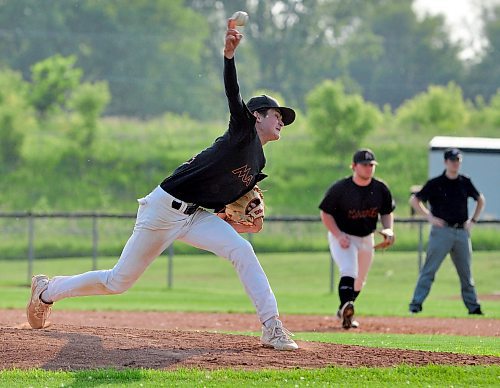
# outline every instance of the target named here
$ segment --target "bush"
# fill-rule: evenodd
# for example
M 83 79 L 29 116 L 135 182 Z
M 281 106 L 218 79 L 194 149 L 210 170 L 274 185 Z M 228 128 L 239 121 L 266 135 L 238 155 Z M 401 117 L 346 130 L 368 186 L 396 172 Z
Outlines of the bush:
M 464 128 L 467 124 L 469 115 L 468 110 L 462 96 L 462 92 L 461 88 L 451 81 L 446 87 L 440 86 L 429 86 L 427 92 L 419 94 L 412 99 L 404 103 L 396 112 L 396 122 L 402 127 L 414 131 L 425 133 L 438 131 L 442 134 L 451 134 L 459 128 Z
M 5 172 L 17 166 L 20 162 L 22 158 L 22 148 L 26 134 L 36 126 L 36 121 L 34 118 L 34 113 L 30 107 L 26 97 L 27 95 L 27 85 L 22 79 L 21 74 L 7 69 L 0 70 L 0 171 Z
M 375 106 L 364 101 L 360 95 L 345 95 L 343 84 L 339 81 L 325 81 L 307 95 L 308 119 L 309 123 L 316 136 L 318 149 L 326 153 L 337 154 L 342 161 L 362 144 L 364 137 L 379 124 L 382 116 Z

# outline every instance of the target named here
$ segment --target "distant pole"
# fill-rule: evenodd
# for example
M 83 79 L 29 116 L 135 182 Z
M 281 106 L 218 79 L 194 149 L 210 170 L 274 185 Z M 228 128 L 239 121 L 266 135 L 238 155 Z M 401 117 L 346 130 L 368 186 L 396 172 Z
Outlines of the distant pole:
M 418 267 L 420 273 L 422 266 L 423 244 L 423 222 L 419 222 L 419 234 L 418 253 Z
M 167 269 L 167 285 L 168 289 L 172 289 L 173 279 L 173 266 L 174 248 L 172 243 L 168 248 Z
M 98 221 L 96 216 L 94 215 L 92 218 L 93 222 L 92 226 L 93 234 L 93 244 L 92 265 L 92 269 L 94 272 L 97 268 L 97 264 L 98 244 Z
M 34 219 L 33 215 L 29 214 L 28 221 L 28 274 L 27 278 L 28 284 L 31 284 L 31 278 L 33 274 L 34 256 L 35 256 L 34 247 Z

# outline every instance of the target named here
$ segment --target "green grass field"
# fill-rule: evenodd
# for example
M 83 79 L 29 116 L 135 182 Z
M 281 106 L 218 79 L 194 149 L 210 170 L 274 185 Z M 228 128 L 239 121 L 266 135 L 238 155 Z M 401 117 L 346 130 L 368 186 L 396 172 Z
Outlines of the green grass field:
M 170 372 L 144 370 L 59 372 L 10 370 L 0 372 L 0 386 L 45 386 L 49 387 L 74 386 L 232 386 L 237 385 L 249 386 L 498 386 L 500 379 L 500 366 L 482 367 L 453 367 L 443 366 L 411 367 L 402 365 L 396 368 L 330 368 L 315 370 L 244 372 L 227 370 L 212 372 L 185 370 Z M 58 303 L 56 309 L 101 310 L 209 311 L 230 312 L 250 312 L 254 311 L 230 263 L 209 254 L 196 255 L 175 255 L 174 260 L 172 289 L 167 288 L 167 257 L 157 259 L 134 286 L 123 295 L 67 299 Z M 333 314 L 337 304 L 336 290 L 330 292 L 330 263 L 328 253 L 311 253 L 269 254 L 258 255 L 277 296 L 281 314 Z M 386 251 L 377 254 L 366 285 L 356 304 L 358 316 L 408 316 L 407 307 L 417 277 L 418 265 L 416 253 Z M 500 345 L 497 337 L 477 337 L 377 334 L 345 333 L 297 333 L 297 339 L 381 347 L 500 356 Z M 461 300 L 459 282 L 451 261 L 447 259 L 438 273 L 430 295 L 424 306 L 423 316 L 446 317 L 467 317 L 467 312 Z M 478 293 L 486 298 L 481 302 L 487 318 L 500 319 L 500 301 L 492 297 L 500 292 L 500 286 L 498 282 L 500 253 L 496 251 L 474 253 L 473 271 Z M 10 260 L 0 262 L 0 308 L 24 308 L 29 292 L 27 284 L 27 262 Z M 91 269 L 91 258 L 79 259 L 36 260 L 33 272 L 50 275 L 79 273 Z M 114 264 L 115 259 L 99 258 L 99 268 L 108 268 Z
M 499 366 L 487 367 L 469 367 L 435 366 L 417 367 L 399 366 L 394 368 L 331 368 L 308 370 L 276 371 L 264 371 L 256 372 L 225 370 L 212 371 L 190 370 L 181 370 L 173 372 L 165 372 L 153 370 L 127 370 L 123 371 L 109 370 L 69 372 L 21 371 L 8 371 L 0 372 L 0 386 L 7 387 L 120 387 L 126 386 L 135 387 L 368 387 L 399 387 L 403 386 L 420 387 L 493 387 L 498 386 L 500 370 Z
M 167 257 L 163 256 L 157 259 L 131 289 L 122 295 L 89 297 L 69 299 L 58 302 L 57 309 L 105 310 L 201 311 L 224 312 L 255 312 L 230 263 L 211 254 L 195 255 L 175 255 L 173 261 L 173 288 L 167 289 Z M 330 291 L 330 260 L 328 252 L 263 254 L 259 256 L 278 300 L 281 314 L 332 314 L 338 303 L 336 294 L 337 272 L 336 267 L 333 295 Z M 386 251 L 377 253 L 365 287 L 356 304 L 358 314 L 373 316 L 408 316 L 407 309 L 418 274 L 418 258 L 416 253 Z M 425 304 L 422 316 L 465 317 L 467 312 L 460 298 L 460 284 L 451 260 L 447 258 L 438 273 L 429 297 Z M 27 261 L 1 261 L 0 284 L 1 293 L 0 308 L 24 308 L 28 292 Z M 478 294 L 490 296 L 499 294 L 500 252 L 475 252 L 473 259 L 473 272 Z M 91 270 L 92 262 L 90 258 L 79 259 L 35 260 L 33 273 L 44 273 L 49 276 L 75 274 Z M 491 318 L 500 318 L 500 302 L 486 298 L 482 303 L 487 316 Z M 98 269 L 111 268 L 115 262 L 116 258 L 98 258 Z

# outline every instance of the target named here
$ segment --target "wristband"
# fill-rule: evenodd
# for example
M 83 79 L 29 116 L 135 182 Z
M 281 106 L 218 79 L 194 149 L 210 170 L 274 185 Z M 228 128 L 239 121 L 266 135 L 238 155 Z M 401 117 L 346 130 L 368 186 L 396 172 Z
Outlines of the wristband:
M 476 223 L 478 222 L 475 218 L 471 218 L 471 222 Z

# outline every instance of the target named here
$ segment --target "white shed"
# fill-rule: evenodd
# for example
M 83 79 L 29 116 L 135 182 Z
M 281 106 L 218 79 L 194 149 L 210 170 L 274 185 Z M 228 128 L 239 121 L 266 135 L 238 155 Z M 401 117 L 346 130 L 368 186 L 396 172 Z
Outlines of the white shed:
M 445 149 L 450 148 L 457 148 L 461 150 L 463 154 L 463 160 L 461 169 L 461 173 L 469 176 L 477 189 L 484 194 L 486 201 L 486 206 L 481 216 L 482 219 L 500 219 L 500 138 L 460 137 L 435 136 L 429 143 L 429 178 L 439 175 L 444 171 L 444 159 L 443 154 Z M 469 215 L 472 210 L 472 205 L 475 203 L 470 199 L 469 206 Z

